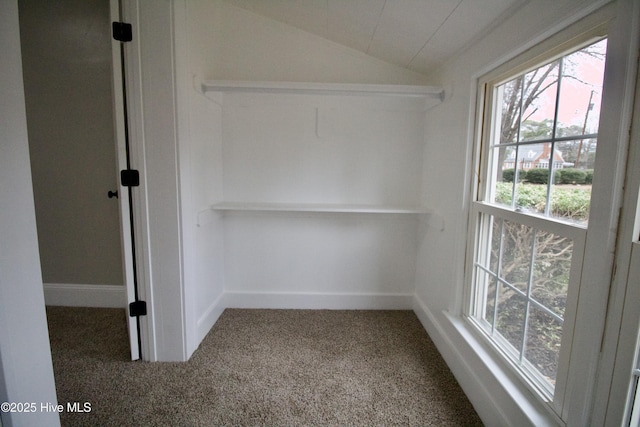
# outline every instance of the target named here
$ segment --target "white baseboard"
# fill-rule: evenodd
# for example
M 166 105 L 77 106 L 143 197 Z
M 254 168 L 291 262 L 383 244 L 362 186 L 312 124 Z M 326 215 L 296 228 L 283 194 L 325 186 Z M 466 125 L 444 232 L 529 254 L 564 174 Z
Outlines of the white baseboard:
M 51 306 L 97 307 L 108 308 L 123 308 L 127 307 L 126 290 L 124 286 L 112 285 L 70 284 L 44 283 L 44 290 L 45 304 Z
M 413 294 L 392 294 L 326 293 L 301 293 L 251 292 L 232 292 L 226 291 L 224 295 L 224 307 L 229 308 L 276 309 L 321 309 L 344 310 L 386 310 L 411 310 Z
M 415 313 L 481 418 L 486 425 L 505 426 L 537 426 L 558 425 L 558 419 L 510 373 L 504 370 L 486 349 L 482 343 L 470 333 L 462 319 L 443 313 L 441 322 L 421 299 L 415 294 L 413 309 Z
M 224 293 L 222 293 L 197 320 L 197 339 L 198 345 L 205 337 L 211 329 L 218 319 L 226 307 L 225 308 L 224 301 Z
M 417 295 L 414 298 L 414 312 L 420 321 L 434 343 L 466 394 L 483 421 L 487 425 L 508 425 L 505 419 L 501 416 L 500 409 L 492 399 L 482 383 L 477 377 L 469 363 L 455 347 L 448 336 L 444 331 L 431 312 Z

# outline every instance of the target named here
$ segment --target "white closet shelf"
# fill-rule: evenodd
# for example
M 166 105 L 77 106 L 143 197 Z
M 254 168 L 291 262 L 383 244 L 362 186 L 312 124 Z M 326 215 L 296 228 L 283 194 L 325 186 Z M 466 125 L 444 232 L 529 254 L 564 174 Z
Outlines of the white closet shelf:
M 274 212 L 306 212 L 329 213 L 359 213 L 382 214 L 429 214 L 433 211 L 420 207 L 396 206 L 361 205 L 339 204 L 312 204 L 306 203 L 302 204 L 292 203 L 259 203 L 237 202 L 222 202 L 210 206 L 213 211 L 251 211 Z
M 202 82 L 202 92 L 241 92 L 264 93 L 285 93 L 308 94 L 337 95 L 369 95 L 431 98 L 440 102 L 444 99 L 444 91 L 441 87 L 416 85 L 395 85 L 361 84 L 321 83 L 293 82 L 275 82 L 241 81 L 213 80 Z

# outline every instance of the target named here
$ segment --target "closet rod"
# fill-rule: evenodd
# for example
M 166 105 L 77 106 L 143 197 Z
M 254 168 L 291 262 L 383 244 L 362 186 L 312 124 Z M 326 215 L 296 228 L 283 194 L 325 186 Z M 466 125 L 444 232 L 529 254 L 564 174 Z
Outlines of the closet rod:
M 369 95 L 384 96 L 417 97 L 436 99 L 440 101 L 444 100 L 444 90 L 440 87 L 432 86 L 408 85 L 351 84 L 331 83 L 285 82 L 232 81 L 220 80 L 212 80 L 201 83 L 203 92 L 238 92 L 271 93 L 311 94 L 334 95 Z

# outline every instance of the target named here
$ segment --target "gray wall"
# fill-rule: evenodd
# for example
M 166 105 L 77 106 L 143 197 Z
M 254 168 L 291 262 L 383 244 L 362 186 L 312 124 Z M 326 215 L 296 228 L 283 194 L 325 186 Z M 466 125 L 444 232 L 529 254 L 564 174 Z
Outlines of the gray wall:
M 107 198 L 107 191 L 118 189 L 112 106 L 109 0 L 57 0 L 53 2 L 37 0 L 19 0 L 19 6 L 28 129 L 42 272 L 44 283 L 119 285 L 123 284 L 118 207 L 118 200 Z

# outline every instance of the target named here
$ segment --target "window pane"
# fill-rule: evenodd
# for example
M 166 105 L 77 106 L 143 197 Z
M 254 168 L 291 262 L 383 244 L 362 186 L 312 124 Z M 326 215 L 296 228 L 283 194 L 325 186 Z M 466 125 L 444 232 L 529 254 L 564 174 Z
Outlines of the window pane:
M 495 302 L 497 285 L 497 279 L 492 275 L 479 267 L 477 270 L 477 282 L 482 285 L 484 291 L 483 293 L 482 312 L 479 316 L 486 321 L 491 329 L 493 329 L 494 323 Z
M 590 46 L 526 73 L 498 87 L 499 116 L 500 144 L 492 147 L 489 186 L 489 202 L 509 207 L 521 212 L 548 216 L 583 225 L 588 221 L 591 188 L 597 145 L 597 135 L 606 45 L 606 40 Z M 569 140 L 563 139 L 576 134 L 577 139 Z
M 580 224 L 585 224 L 588 220 L 590 202 L 591 186 L 578 187 L 567 185 L 555 185 L 553 189 L 551 201 L 551 216 L 565 219 Z
M 491 216 L 492 225 L 491 234 L 491 251 L 489 268 L 492 273 L 498 274 L 499 257 L 500 257 L 502 237 L 502 220 L 498 218 Z
M 549 163 L 550 145 L 548 142 L 543 144 L 534 144 L 520 145 L 518 151 L 518 163 L 521 178 L 525 178 L 529 180 L 527 176 L 529 171 L 532 169 L 543 169 L 548 168 Z
M 529 315 L 525 358 L 538 370 L 551 386 L 555 385 L 561 343 L 562 331 L 562 322 L 558 320 L 546 312 L 531 304 Z
M 558 75 L 560 61 L 558 60 L 525 74 L 523 83 L 525 88 L 523 99 L 523 104 L 524 112 L 521 121 L 520 141 L 528 141 L 550 139 L 553 134 L 553 128 L 555 117 Z
M 504 221 L 502 251 L 500 277 L 513 286 L 525 293 L 527 292 L 528 285 L 530 274 L 531 253 L 533 240 L 533 229 L 527 226 L 509 221 Z
M 514 147 L 509 147 L 499 146 L 494 149 L 492 154 L 495 162 L 495 175 L 491 181 L 495 183 L 493 189 L 493 197 L 490 201 L 497 204 L 512 207 L 513 188 L 515 176 L 515 170 L 514 168 L 516 163 L 515 159 L 516 151 Z
M 597 138 L 585 138 L 567 141 L 563 141 L 555 143 L 554 170 L 575 169 L 593 173 L 595 162 L 597 144 Z M 566 183 L 583 184 L 584 180 L 575 179 L 568 179 Z
M 551 204 L 549 213 L 550 217 L 560 218 L 570 222 L 586 225 L 588 221 L 593 173 L 593 169 L 578 168 L 572 167 L 578 163 L 584 166 L 593 164 L 595 157 L 595 151 L 597 143 L 595 139 L 581 140 L 558 142 L 556 146 L 557 168 L 554 167 L 554 177 L 551 195 Z
M 492 336 L 495 344 L 506 352 L 514 363 L 520 366 L 542 384 L 546 384 L 548 393 L 553 393 L 569 286 L 574 242 L 567 237 L 487 214 L 480 214 L 480 222 L 485 237 L 481 239 L 484 249 L 477 251 L 475 277 L 478 297 L 475 315 L 486 332 Z
M 524 325 L 526 305 L 526 299 L 512 289 L 501 283 L 499 285 L 499 292 L 497 302 L 497 317 L 495 321 L 495 328 L 513 347 L 510 352 L 514 352 L 517 358 L 521 350 L 524 334 Z
M 607 42 L 604 40 L 564 57 L 562 80 L 560 93 L 557 130 L 556 137 L 572 136 L 597 133 L 599 120 L 605 57 Z
M 522 179 L 515 188 L 516 197 L 515 206 L 517 210 L 522 212 L 544 214 L 547 203 L 547 186 L 549 178 L 549 163 L 550 143 L 545 143 L 541 144 L 529 144 L 520 146 L 518 152 L 520 170 L 519 175 Z
M 550 232 L 536 231 L 535 254 L 533 268 L 533 277 L 531 289 L 531 295 L 534 299 L 560 316 L 564 317 L 573 249 L 573 243 L 570 239 L 556 235 Z
M 512 206 L 513 190 L 513 182 L 497 182 L 495 190 L 495 199 L 491 201 L 499 205 L 503 205 L 510 208 Z
M 501 144 L 516 142 L 518 138 L 518 131 L 520 116 L 520 110 L 522 97 L 523 83 L 523 77 L 521 76 L 497 88 L 502 105 L 499 124 L 500 136 L 497 142 Z

